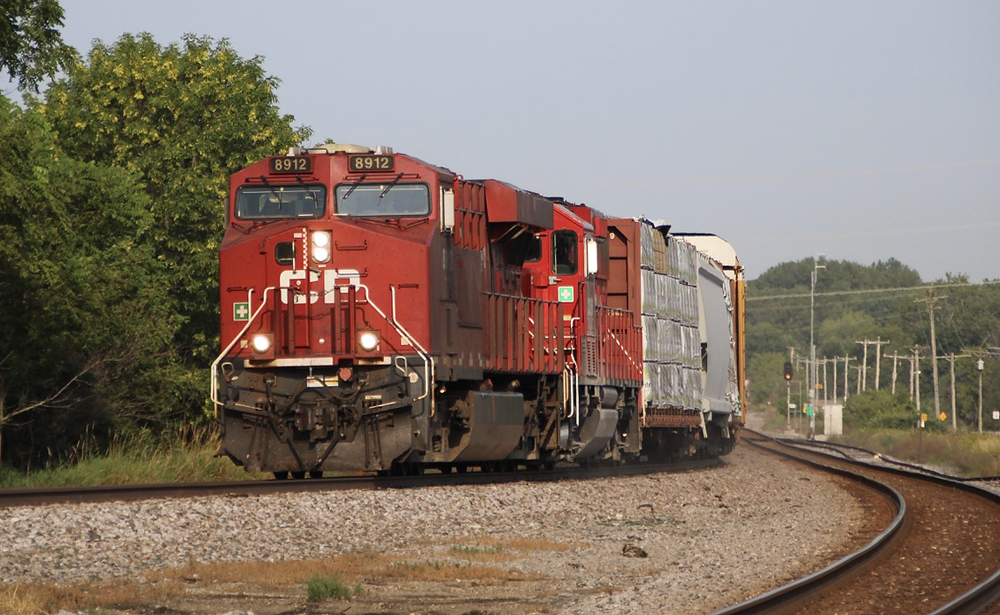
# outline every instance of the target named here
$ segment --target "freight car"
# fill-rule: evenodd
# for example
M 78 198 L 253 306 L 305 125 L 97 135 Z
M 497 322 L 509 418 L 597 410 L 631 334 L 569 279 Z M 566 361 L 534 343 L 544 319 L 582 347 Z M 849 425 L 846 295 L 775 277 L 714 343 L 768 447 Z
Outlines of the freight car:
M 595 463 L 721 455 L 731 451 L 743 420 L 743 274 L 731 245 L 712 235 L 682 235 L 643 219 L 609 218 L 594 209 L 526 191 L 497 180 L 467 180 L 449 170 L 385 148 L 329 145 L 262 160 L 231 176 L 226 232 L 220 249 L 221 353 L 212 366 L 212 397 L 223 428 L 223 453 L 248 470 L 303 477 L 333 470 L 408 473 L 435 466 L 443 471 L 548 466 L 558 462 Z

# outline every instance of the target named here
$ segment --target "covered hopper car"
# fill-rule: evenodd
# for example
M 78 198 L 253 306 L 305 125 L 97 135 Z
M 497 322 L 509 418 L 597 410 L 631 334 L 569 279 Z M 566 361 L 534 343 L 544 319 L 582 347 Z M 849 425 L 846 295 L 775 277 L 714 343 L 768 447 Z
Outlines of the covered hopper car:
M 231 176 L 226 232 L 220 250 L 221 352 L 212 367 L 212 396 L 224 431 L 223 453 L 248 470 L 298 476 L 336 470 L 406 473 L 433 467 L 450 470 L 551 466 L 557 462 L 597 463 L 720 455 L 731 451 L 743 420 L 743 277 L 732 246 L 713 235 L 681 235 L 641 218 L 610 218 L 589 207 L 542 196 L 496 180 L 467 180 L 447 169 L 383 148 L 328 145 L 259 161 Z

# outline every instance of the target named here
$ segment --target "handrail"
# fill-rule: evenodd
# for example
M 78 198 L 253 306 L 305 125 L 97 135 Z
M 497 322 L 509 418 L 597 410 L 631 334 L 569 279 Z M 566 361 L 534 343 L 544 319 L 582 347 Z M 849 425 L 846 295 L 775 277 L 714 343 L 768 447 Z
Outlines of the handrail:
M 391 304 L 393 319 L 389 320 L 384 313 L 371 298 L 369 290 L 364 284 L 357 284 L 364 288 L 366 297 L 370 305 L 403 336 L 425 361 L 425 389 L 423 394 L 413 401 L 419 401 L 429 396 L 433 385 L 432 380 L 434 376 L 434 364 L 433 360 L 426 351 L 408 331 L 397 321 L 396 306 L 396 287 L 390 284 Z M 430 395 L 430 417 L 434 417 L 435 413 L 434 397 Z
M 365 302 L 369 305 L 413 347 L 424 362 L 425 387 L 423 393 L 413 401 L 419 401 L 429 396 L 433 386 L 431 380 L 434 373 L 434 362 L 427 352 L 412 335 L 395 320 L 396 313 L 395 306 L 395 287 L 391 286 L 393 319 L 389 318 L 373 300 L 370 295 L 370 291 L 366 285 L 359 282 L 354 286 L 365 290 Z M 268 287 L 263 291 L 261 304 L 251 316 L 241 330 L 223 350 L 213 362 L 211 368 L 211 387 L 210 396 L 217 409 L 224 404 L 218 397 L 218 369 L 221 362 L 244 335 L 266 306 L 268 293 L 291 287 Z M 253 406 L 234 402 L 237 406 L 253 409 Z M 434 403 L 431 395 L 431 416 L 434 417 Z M 324 290 L 321 294 L 325 295 L 332 290 Z
M 212 363 L 210 384 L 211 388 L 210 395 L 211 399 L 215 405 L 218 413 L 218 409 L 222 404 L 217 395 L 218 391 L 218 384 L 217 373 L 219 364 L 240 339 L 245 335 L 251 325 L 267 304 L 267 296 L 268 292 L 272 292 L 282 287 L 268 287 L 263 290 L 261 304 L 257 309 L 250 317 L 244 327 L 222 351 L 218 357 Z M 252 287 L 248 292 L 251 296 L 254 289 Z M 242 404 L 238 404 L 249 408 L 253 407 Z

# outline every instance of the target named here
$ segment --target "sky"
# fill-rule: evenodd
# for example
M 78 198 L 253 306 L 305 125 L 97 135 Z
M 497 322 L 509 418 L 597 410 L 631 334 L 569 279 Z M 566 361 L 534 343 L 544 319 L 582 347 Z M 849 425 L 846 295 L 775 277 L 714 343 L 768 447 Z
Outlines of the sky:
M 314 131 L 308 146 L 327 141 L 388 146 L 472 178 L 497 178 L 538 193 L 589 205 L 611 216 L 641 216 L 670 223 L 675 231 L 716 233 L 733 244 L 750 280 L 778 264 L 816 256 L 868 264 L 893 258 L 918 271 L 925 283 L 962 273 L 975 282 L 1000 278 L 1000 68 L 1000 2 L 955 0 L 723 1 L 382 1 L 232 0 L 149 2 L 130 0 L 60 0 L 65 12 L 63 39 L 86 56 L 95 38 L 111 44 L 124 33 L 150 32 L 161 46 L 180 41 L 184 33 L 227 39 L 242 58 L 262 57 L 265 72 L 281 80 L 277 93 L 280 110 Z

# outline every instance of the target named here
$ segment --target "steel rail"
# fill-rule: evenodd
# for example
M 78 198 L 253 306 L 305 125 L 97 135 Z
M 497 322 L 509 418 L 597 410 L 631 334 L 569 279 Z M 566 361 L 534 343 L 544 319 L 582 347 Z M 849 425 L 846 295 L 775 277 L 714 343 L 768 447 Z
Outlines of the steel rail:
M 644 464 L 602 467 L 557 467 L 551 470 L 524 470 L 505 472 L 476 471 L 453 473 L 434 473 L 406 476 L 380 476 L 372 475 L 291 480 L 273 480 L 127 485 L 4 489 L 0 490 L 0 508 L 22 506 L 103 502 L 115 502 L 208 496 L 228 496 L 235 497 L 272 494 L 350 490 L 365 490 L 521 482 L 580 480 L 698 470 L 720 466 L 726 463 L 719 459 L 706 459 L 664 464 Z
M 847 459 L 853 459 L 846 456 L 845 450 L 858 452 L 880 460 L 885 463 L 907 468 L 922 473 L 934 475 L 951 480 L 961 482 L 977 482 L 1000 481 L 1000 476 L 989 476 L 963 477 L 951 475 L 915 464 L 892 458 L 872 450 L 842 443 L 817 441 L 800 441 L 793 438 L 774 438 L 779 442 L 790 446 L 824 448 L 836 451 Z M 884 466 L 874 466 L 880 468 Z
M 941 607 L 933 611 L 928 615 L 974 615 L 981 612 L 986 607 L 1000 601 L 1000 566 L 988 578 Z M 889 466 L 876 465 L 853 459 L 837 459 L 840 461 L 897 475 L 920 480 L 952 488 L 984 498 L 1000 507 L 1000 494 L 936 472 L 928 474 L 925 470 L 915 471 Z M 804 448 L 781 439 L 772 439 L 787 447 L 800 449 Z M 968 480 L 984 480 L 982 477 Z M 770 437 L 752 432 L 765 438 Z M 817 451 L 809 451 L 825 454 Z
M 719 611 L 713 615 L 744 613 L 762 613 L 788 604 L 810 593 L 810 589 L 796 589 L 808 583 L 818 588 L 836 580 L 836 576 L 825 579 L 813 577 L 823 576 L 842 563 L 848 566 L 842 572 L 847 573 L 854 564 L 853 559 L 857 554 L 866 549 L 888 532 L 888 528 L 866 547 L 809 576 L 737 605 Z M 988 578 L 928 615 L 974 615 L 1000 600 L 1000 567 Z M 952 488 L 979 496 L 1000 506 L 1000 494 L 939 474 L 930 474 L 889 466 L 877 465 L 854 459 L 838 458 L 838 461 Z M 774 438 L 746 428 L 746 432 L 789 448 L 805 451 L 805 446 L 799 446 L 783 438 Z M 848 476 L 853 473 L 835 468 L 827 468 L 821 464 L 796 457 L 788 453 L 767 449 L 775 454 L 793 458 L 803 463 Z M 753 446 L 762 447 L 748 438 L 742 439 Z M 827 453 L 811 450 L 808 452 L 831 456 Z M 901 511 L 897 521 L 903 516 Z
M 765 447 L 744 436 L 743 441 L 756 447 L 830 473 L 834 473 L 867 486 L 879 492 L 889 499 L 898 512 L 890 525 L 865 546 L 816 572 L 739 604 L 717 611 L 712 615 L 729 615 L 772 612 L 777 609 L 784 608 L 843 578 L 881 554 L 899 534 L 907 513 L 905 500 L 899 492 L 890 486 L 865 476 L 838 468 L 834 468 L 784 452 Z M 745 428 L 745 431 L 773 441 L 770 437 Z

